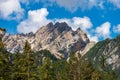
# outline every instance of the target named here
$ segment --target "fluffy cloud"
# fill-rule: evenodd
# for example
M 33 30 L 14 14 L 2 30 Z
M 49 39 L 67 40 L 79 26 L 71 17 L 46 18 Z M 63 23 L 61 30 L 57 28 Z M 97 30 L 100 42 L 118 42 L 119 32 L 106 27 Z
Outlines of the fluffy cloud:
M 92 28 L 92 24 L 90 19 L 89 18 L 85 16 L 86 17 L 80 18 L 82 17 L 74 17 L 71 19 L 55 19 L 54 22 L 67 22 L 65 23 L 69 24 L 69 27 L 70 25 L 72 29 L 75 30 L 79 28 L 80 27 L 83 31 L 87 32 L 88 29 Z
M 29 4 L 32 4 L 40 2 L 40 0 L 19 0 L 19 2 L 26 5 L 27 7 L 31 5 Z
M 92 28 L 92 24 L 89 18 L 87 17 L 82 18 L 78 17 L 74 17 L 73 20 L 74 27 L 73 30 L 75 28 L 76 30 L 79 26 L 83 31 L 87 32 L 87 28 L 88 29 Z
M 49 13 L 46 8 L 41 8 L 41 9 L 29 11 L 28 14 L 28 18 L 25 20 L 21 22 L 20 23 L 17 27 L 18 32 L 21 33 L 27 33 L 31 32 L 35 33 L 39 28 L 49 23 L 50 22 L 56 23 L 57 22 L 65 22 L 74 30 L 75 30 L 80 27 L 83 31 L 87 33 L 88 36 L 91 41 L 97 41 L 95 42 L 99 41 L 100 38 L 104 38 L 103 39 L 110 37 L 110 28 L 111 26 L 109 22 L 106 22 L 99 26 L 95 29 L 93 29 L 93 25 L 89 17 L 74 17 L 70 19 L 69 18 L 55 19 L 48 19 L 47 16 Z
M 87 10 L 92 8 L 95 7 L 101 9 L 102 9 L 106 8 L 104 4 L 108 4 L 107 5 L 111 4 L 115 6 L 116 8 L 120 8 L 120 0 L 39 0 L 39 2 L 43 3 L 43 4 L 45 7 L 50 6 L 56 5 L 54 6 L 58 5 L 59 7 L 63 7 L 67 10 L 71 12 L 74 12 L 79 9 L 83 10 Z
M 25 20 L 20 23 L 17 28 L 18 32 L 22 33 L 26 33 L 33 32 L 35 33 L 40 27 L 52 21 L 48 19 L 45 17 L 49 14 L 46 8 L 43 8 L 41 9 L 30 11 L 28 13 L 28 19 Z
M 64 19 L 66 18 L 62 19 L 52 19 L 54 20 L 47 19 L 47 16 L 49 13 L 46 8 L 44 8 L 40 9 L 31 11 L 28 12 L 28 19 L 25 20 L 21 22 L 18 26 L 18 31 L 23 33 L 34 32 L 35 33 L 40 27 L 49 23 L 50 22 L 56 23 L 57 22 L 65 22 L 70 25 L 72 29 L 75 30 L 80 27 L 80 28 L 86 32 L 87 32 L 87 29 L 90 29 L 92 26 L 92 24 L 89 18 L 87 17 L 79 18 L 81 17 L 74 17 L 71 19 Z
M 71 19 L 64 18 L 62 19 L 52 19 L 54 20 L 47 19 L 47 16 L 49 13 L 46 8 L 41 8 L 41 9 L 30 11 L 28 13 L 28 19 L 25 20 L 20 23 L 17 28 L 18 32 L 22 33 L 26 33 L 33 32 L 35 33 L 38 29 L 44 25 L 48 24 L 50 22 L 56 23 L 57 22 L 65 22 L 70 25 L 72 29 L 75 30 L 80 27 L 83 31 L 87 32 L 87 29 L 90 29 L 92 26 L 92 24 L 89 18 L 87 17 L 82 17 L 84 18 L 78 17 L 74 17 Z
M 111 26 L 111 23 L 110 22 L 106 22 L 102 24 L 99 26 L 95 28 L 97 29 L 91 29 L 92 32 L 89 32 L 88 36 L 91 41 L 93 41 L 97 42 L 102 39 L 111 38 L 110 34 L 111 34 L 110 30 Z M 94 34 L 94 35 L 93 36 L 93 34 Z
M 10 20 L 8 19 L 17 19 L 17 20 L 22 18 L 23 17 L 23 13 L 24 11 L 21 7 L 19 0 L 0 0 L 0 18 L 6 19 Z
M 105 38 L 103 39 L 108 38 L 110 38 L 110 30 L 111 24 L 108 22 L 103 23 L 101 26 L 100 26 L 96 28 L 95 32 L 98 37 L 101 38 Z
M 98 42 L 99 41 L 98 36 L 94 36 L 90 34 L 87 34 L 87 35 L 91 42 L 92 41 Z
M 120 24 L 118 24 L 118 25 L 113 27 L 113 32 L 116 33 L 120 33 Z
M 120 8 L 120 0 L 109 0 L 110 4 L 111 3 L 118 8 Z
M 79 7 L 80 8 L 83 10 L 87 9 L 91 9 L 93 7 L 98 5 L 95 5 L 99 2 L 96 0 L 42 0 L 39 2 L 42 2 L 45 6 L 48 5 L 46 6 L 56 5 L 56 4 L 61 7 L 63 7 L 68 10 L 72 12 L 76 11 Z
M 95 31 L 96 30 L 92 30 L 93 24 L 92 23 L 90 19 L 91 18 L 86 17 L 80 18 L 82 17 L 74 17 L 71 19 L 65 19 L 67 18 L 61 19 L 57 19 L 53 22 L 66 22 L 74 31 L 79 28 L 81 28 L 83 31 L 87 33 L 87 35 L 91 42 L 92 41 L 98 42 L 99 41 L 99 37 L 95 35 L 93 35 L 92 36 L 91 31 L 94 31 L 92 32 L 96 34 Z
M 17 27 L 18 32 L 21 33 L 27 33 L 31 32 L 35 33 L 38 29 L 44 25 L 48 24 L 50 22 L 56 23 L 57 22 L 65 22 L 74 30 L 75 30 L 80 27 L 82 30 L 88 34 L 89 34 L 89 37 L 92 39 L 90 40 L 98 41 L 94 36 L 90 35 L 90 34 L 88 30 L 92 28 L 92 26 L 93 26 L 91 21 L 90 18 L 86 17 L 86 16 L 82 18 L 80 17 L 74 17 L 70 19 L 66 18 L 58 19 L 54 19 L 50 20 L 52 19 L 47 19 L 47 16 L 49 13 L 46 8 L 41 8 L 41 9 L 30 11 L 28 13 L 28 18 L 25 20 L 21 22 L 20 23 Z

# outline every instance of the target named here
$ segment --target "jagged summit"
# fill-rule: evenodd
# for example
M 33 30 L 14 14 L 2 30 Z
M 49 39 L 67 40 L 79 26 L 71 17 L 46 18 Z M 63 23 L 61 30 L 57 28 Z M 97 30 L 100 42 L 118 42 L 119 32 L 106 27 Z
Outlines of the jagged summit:
M 37 34 L 42 33 L 44 31 L 45 33 L 45 30 L 49 32 L 53 32 L 51 31 L 62 33 L 63 31 L 67 31 L 72 30 L 71 27 L 69 27 L 67 23 L 63 22 L 61 23 L 57 22 L 54 24 L 51 22 L 49 23 L 45 26 L 41 27 L 36 33 Z
M 57 27 L 66 29 L 69 28 L 70 30 L 70 28 L 66 22 L 63 22 L 59 23 L 61 22 L 56 22 L 54 26 Z
M 48 23 L 46 26 L 49 28 L 53 28 L 54 26 L 52 22 Z
M 9 51 L 14 53 L 16 50 L 23 51 L 23 47 L 26 40 L 31 44 L 31 49 L 32 47 L 33 51 L 36 51 L 46 49 L 52 52 L 55 56 L 59 58 L 62 57 L 67 57 L 68 55 L 71 51 L 75 51 L 75 52 L 82 49 L 86 46 L 87 43 L 89 43 L 89 40 L 86 34 L 80 29 L 76 30 L 78 31 L 74 31 L 70 28 L 72 27 L 69 27 L 67 23 L 63 22 L 64 23 L 60 23 L 58 22 L 54 24 L 50 22 L 50 23 L 45 26 L 41 27 L 35 34 L 31 32 L 31 33 L 26 34 L 22 34 L 10 35 L 7 33 L 6 32 L 3 36 L 3 42 L 6 43 L 6 49 Z
M 56 31 L 57 30 L 61 33 L 64 31 L 68 31 L 72 29 L 68 26 L 68 24 L 64 22 L 62 23 L 57 22 L 54 26 L 56 27 Z

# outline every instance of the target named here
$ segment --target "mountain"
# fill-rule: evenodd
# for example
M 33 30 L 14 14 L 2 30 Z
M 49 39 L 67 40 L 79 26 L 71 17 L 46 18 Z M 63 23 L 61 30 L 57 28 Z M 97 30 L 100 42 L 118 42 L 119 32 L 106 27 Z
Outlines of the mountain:
M 93 63 L 96 67 L 96 68 L 100 68 L 97 66 L 100 66 L 102 62 L 104 64 L 102 66 L 106 67 L 105 68 L 105 70 L 115 70 L 116 73 L 120 75 L 120 36 L 118 36 L 114 39 L 107 39 L 99 42 L 95 44 L 96 45 L 92 47 L 83 57 L 83 59 L 88 60 L 90 60 L 92 63 L 93 61 Z
M 78 79 L 89 80 L 120 80 L 120 36 L 119 36 L 114 39 L 108 39 L 101 41 L 97 43 L 93 42 L 90 42 L 86 34 L 79 28 L 75 31 L 74 31 L 65 23 L 58 23 L 58 22 L 54 24 L 50 23 L 45 26 L 41 27 L 36 33 L 34 33 L 22 34 L 24 33 L 12 35 L 7 33 L 5 29 L 0 28 L 0 39 L 1 39 L 2 36 L 2 40 L 1 43 L 3 46 L 0 50 L 1 50 L 1 64 L 3 68 L 1 68 L 1 74 L 3 78 L 3 79 L 8 77 L 4 76 L 4 74 L 5 74 L 9 75 L 13 70 L 12 76 L 14 75 L 14 78 L 17 79 L 16 77 L 20 78 L 20 77 L 15 75 L 17 71 L 19 74 L 19 70 L 24 70 L 28 72 L 28 67 L 30 67 L 31 71 L 35 71 L 36 75 L 36 76 L 40 75 L 40 79 L 44 79 L 44 73 L 45 75 L 49 72 L 52 77 L 50 78 L 54 78 L 57 75 L 57 79 L 59 76 L 60 80 L 66 79 L 65 80 L 69 79 L 71 80 L 75 79 L 80 80 Z M 23 52 L 23 46 L 24 48 L 26 40 L 30 43 L 31 47 L 34 52 L 34 54 L 29 54 L 29 59 L 28 57 L 28 53 L 26 56 L 26 53 L 20 54 L 17 51 Z M 27 66 L 26 67 L 26 63 L 28 63 L 28 59 L 31 64 Z M 26 49 L 25 47 L 24 49 L 28 50 L 28 45 Z M 23 78 L 23 75 L 21 75 L 21 79 Z M 5 50 L 4 48 L 4 42 L 5 44 Z M 8 72 L 6 72 L 6 69 L 8 69 Z M 32 72 L 29 74 L 33 75 Z M 64 58 L 62 59 L 57 59 L 59 58 Z M 62 79 L 63 75 L 65 77 Z M 23 66 L 25 67 L 23 69 L 22 65 Z M 56 74 L 57 70 L 58 74 Z M 47 80 L 49 79 L 47 76 Z M 11 54 L 14 53 L 16 54 Z M 66 58 L 68 59 L 63 59 Z M 40 74 L 37 73 L 39 72 Z
M 31 45 L 31 47 L 33 51 L 37 51 L 46 49 L 47 50 L 48 50 L 58 58 L 64 57 L 68 57 L 69 53 L 73 51 L 76 52 L 76 51 L 84 49 L 86 45 L 90 42 L 86 34 L 87 33 L 85 33 L 79 28 L 75 31 L 72 30 L 71 27 L 69 27 L 67 23 L 63 22 L 63 23 L 56 22 L 58 23 L 52 24 L 54 23 L 50 23 L 45 26 L 41 27 L 36 33 L 32 33 L 31 31 L 31 33 L 23 34 L 24 33 L 12 35 L 5 32 L 4 30 L 0 29 L 0 36 L 2 36 L 2 39 L 5 44 L 6 44 L 5 49 L 6 47 L 7 51 L 14 53 L 14 52 L 18 51 L 22 52 L 23 50 L 24 44 L 27 40 Z

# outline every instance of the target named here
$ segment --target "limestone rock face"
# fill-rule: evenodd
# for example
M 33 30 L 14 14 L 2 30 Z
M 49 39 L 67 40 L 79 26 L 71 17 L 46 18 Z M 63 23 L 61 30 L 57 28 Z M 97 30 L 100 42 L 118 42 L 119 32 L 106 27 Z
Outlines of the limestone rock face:
M 86 48 L 79 50 L 81 51 L 77 51 L 76 54 L 81 54 L 79 55 L 84 56 L 93 46 L 97 43 L 93 42 L 89 42 L 85 47 Z
M 35 34 L 31 32 L 32 33 L 25 34 L 21 34 L 11 35 L 7 33 L 4 34 L 3 38 L 2 38 L 4 43 L 6 43 L 6 49 L 11 52 L 13 53 L 19 50 L 21 53 L 23 50 L 24 44 L 26 41 L 27 40 L 31 45 L 32 50 L 35 51 L 46 49 L 50 51 L 58 58 L 64 57 L 68 57 L 69 53 L 72 51 L 76 52 L 77 51 L 83 49 L 86 45 L 87 44 L 90 42 L 86 34 L 86 33 L 83 32 L 80 28 L 75 31 L 72 30 L 71 27 L 70 27 L 64 22 L 65 23 L 60 23 L 58 22 L 54 24 L 52 23 L 50 23 L 45 26 L 41 27 Z

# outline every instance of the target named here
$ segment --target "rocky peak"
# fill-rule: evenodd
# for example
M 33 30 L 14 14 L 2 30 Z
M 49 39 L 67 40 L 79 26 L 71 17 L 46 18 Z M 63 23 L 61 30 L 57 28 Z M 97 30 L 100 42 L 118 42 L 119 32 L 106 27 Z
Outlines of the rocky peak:
M 37 38 L 45 37 L 50 36 L 55 39 L 57 37 L 63 32 L 68 32 L 69 30 L 73 30 L 67 25 L 68 24 L 64 22 L 60 23 L 58 22 L 54 24 L 51 22 L 49 23 L 45 26 L 41 27 L 36 33 L 37 34 L 35 34 Z M 40 34 L 41 34 L 41 35 L 40 36 Z
M 64 31 L 68 31 L 72 29 L 68 26 L 68 24 L 64 22 L 60 23 L 58 22 L 54 25 L 56 28 L 60 33 Z
M 80 27 L 75 31 L 77 32 L 82 31 Z
M 63 22 L 59 23 L 61 22 L 56 22 L 54 26 L 67 26 L 69 25 L 65 22 Z
M 87 45 L 85 44 L 89 43 L 89 39 L 88 39 L 86 34 L 80 29 L 76 31 L 74 31 L 69 27 L 67 23 L 64 22 L 60 23 L 58 22 L 54 24 L 52 23 L 50 23 L 45 26 L 41 27 L 35 34 L 31 32 L 31 33 L 26 34 L 22 34 L 10 35 L 6 33 L 4 37 L 3 36 L 3 41 L 5 42 L 7 46 L 6 47 L 7 50 L 11 52 L 16 52 L 14 51 L 18 50 L 22 51 L 24 46 L 24 44 L 26 40 L 31 44 L 31 49 L 32 47 L 33 51 L 36 51 L 46 49 L 50 51 L 58 58 L 60 58 L 62 56 L 66 57 L 71 51 L 77 51 L 82 49 Z
M 31 33 L 26 34 L 26 36 L 31 37 L 32 37 L 36 35 L 32 32 L 29 32 Z
M 37 38 L 38 36 L 39 38 L 40 34 L 45 35 L 51 33 L 54 29 L 55 28 L 52 22 L 48 23 L 46 26 L 42 26 L 35 34 Z
M 88 37 L 86 36 L 88 35 L 79 28 L 76 30 L 76 32 L 80 37 L 81 35 L 81 39 L 85 42 L 87 43 L 90 42 Z
M 82 35 L 87 34 L 80 29 L 82 28 L 79 28 L 76 30 L 77 34 L 84 34 Z
M 54 27 L 53 23 L 51 22 L 46 25 L 48 28 Z

